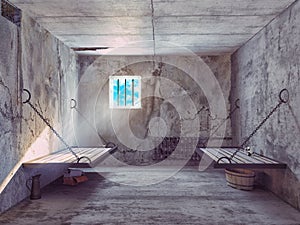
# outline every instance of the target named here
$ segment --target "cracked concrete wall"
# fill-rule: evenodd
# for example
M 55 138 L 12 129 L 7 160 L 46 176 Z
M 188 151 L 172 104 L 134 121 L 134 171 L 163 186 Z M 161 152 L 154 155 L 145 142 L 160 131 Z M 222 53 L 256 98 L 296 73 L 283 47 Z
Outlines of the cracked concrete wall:
M 53 37 L 50 33 L 29 17 L 23 16 L 22 23 L 22 65 L 23 87 L 29 89 L 32 95 L 32 104 L 47 118 L 50 123 L 59 133 L 63 133 L 66 140 L 70 145 L 74 145 L 74 140 L 70 133 L 72 126 L 69 119 L 70 111 L 70 99 L 75 97 L 77 81 L 77 63 L 75 53 L 57 39 Z M 23 108 L 23 127 L 26 133 L 31 133 L 27 138 L 22 140 L 26 150 L 32 143 L 47 127 L 33 110 L 27 104 Z M 49 142 L 48 150 L 51 151 L 65 147 L 57 139 L 55 135 L 51 132 L 47 133 Z
M 44 116 L 47 120 L 58 132 L 62 134 L 65 140 L 71 145 L 75 143 L 70 131 L 74 128 L 70 119 L 70 99 L 76 97 L 76 87 L 78 79 L 77 74 L 77 55 L 33 20 L 27 15 L 23 13 L 20 29 L 4 18 L 0 16 L 0 33 L 1 37 L 0 48 L 0 94 L 1 98 L 0 107 L 0 133 L 1 163 L 0 184 L 1 189 L 0 200 L 0 212 L 4 211 L 30 194 L 26 188 L 25 181 L 34 174 L 42 173 L 41 180 L 41 185 L 44 186 L 63 174 L 66 166 L 52 168 L 48 166 L 44 166 L 32 169 L 27 169 L 20 167 L 22 163 L 65 147 L 38 116 L 28 105 L 22 103 L 28 96 L 21 90 L 24 88 L 29 89 L 32 95 L 31 102 Z
M 233 73 L 232 84 L 232 98 L 240 98 L 241 109 L 239 115 L 232 121 L 233 125 L 233 134 L 236 143 L 241 143 L 254 129 L 278 102 L 278 95 L 281 89 L 286 88 L 290 91 L 290 100 L 289 104 L 285 104 L 274 114 L 251 140 L 248 144 L 257 152 L 286 163 L 290 169 L 284 170 L 265 170 L 265 185 L 275 193 L 288 202 L 300 210 L 300 186 L 299 182 L 300 176 L 300 143 L 299 139 L 300 131 L 300 107 L 299 103 L 300 99 L 300 30 L 300 1 L 297 1 L 267 26 L 232 56 L 232 69 Z
M 19 148 L 19 144 L 17 138 L 17 136 L 20 131 L 20 123 L 21 105 L 19 102 L 19 89 L 18 76 L 19 72 L 18 69 L 19 65 L 18 60 L 18 32 L 17 28 L 13 23 L 9 22 L 4 18 L 0 16 L 0 34 L 1 38 L 0 45 L 0 94 L 1 98 L 0 105 L 0 119 L 1 123 L 0 136 L 1 155 L 0 172 L 0 184 L 4 179 L 8 173 L 15 165 L 20 154 L 14 150 Z
M 78 118 L 78 126 L 76 135 L 79 145 L 98 145 L 102 143 L 111 141 L 119 144 L 119 151 L 114 155 L 121 160 L 133 165 L 142 164 L 150 164 L 156 157 L 157 149 L 152 149 L 151 146 L 158 146 L 156 137 L 162 135 L 167 138 L 173 138 L 175 142 L 177 137 L 189 137 L 198 140 L 198 134 L 194 133 L 190 133 L 192 129 L 183 130 L 181 125 L 183 121 L 190 124 L 190 126 L 194 126 L 197 117 L 200 121 L 200 137 L 204 138 L 209 136 L 209 132 L 214 128 L 214 123 L 218 124 L 224 118 L 214 118 L 209 112 L 209 108 L 207 100 L 203 92 L 190 75 L 173 65 L 162 63 L 164 58 L 173 56 L 158 56 L 153 62 L 153 57 L 145 56 L 79 56 L 80 73 L 79 73 L 80 79 L 78 93 L 78 108 L 73 111 L 73 115 Z M 112 75 L 140 75 L 142 78 L 142 108 L 129 110 L 109 110 L 109 92 L 108 77 Z M 217 79 L 222 89 L 228 110 L 230 109 L 229 99 L 231 68 L 230 56 L 201 57 L 208 66 Z M 193 69 L 192 59 L 185 56 L 175 58 L 180 62 L 184 61 L 190 66 L 189 70 Z M 227 124 L 227 128 L 225 136 L 229 137 L 229 141 L 225 142 L 224 145 L 231 145 L 231 125 L 229 120 Z M 170 81 L 170 85 L 161 81 L 145 79 L 147 77 L 161 77 Z M 195 105 L 197 114 L 193 115 L 189 115 L 190 99 Z M 175 106 L 164 100 L 165 98 L 177 102 L 180 107 L 176 109 Z M 162 121 L 157 120 L 153 123 L 152 119 L 158 117 L 165 121 L 165 126 L 162 126 Z M 136 140 L 135 137 L 145 140 L 150 140 L 142 143 Z M 127 143 L 123 143 L 125 139 L 128 139 Z M 166 143 L 173 143 L 173 141 L 166 141 Z M 182 152 L 184 158 L 184 148 Z M 118 121 L 113 124 L 112 121 Z M 165 129 L 168 131 L 164 134 Z

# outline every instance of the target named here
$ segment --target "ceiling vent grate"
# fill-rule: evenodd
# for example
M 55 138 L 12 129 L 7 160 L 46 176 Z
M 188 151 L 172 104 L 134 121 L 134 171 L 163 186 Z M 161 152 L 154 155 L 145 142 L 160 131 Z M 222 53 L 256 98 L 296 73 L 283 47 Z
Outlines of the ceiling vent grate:
M 20 27 L 21 23 L 21 10 L 9 2 L 5 0 L 2 0 L 1 3 L 1 15 L 13 23 Z

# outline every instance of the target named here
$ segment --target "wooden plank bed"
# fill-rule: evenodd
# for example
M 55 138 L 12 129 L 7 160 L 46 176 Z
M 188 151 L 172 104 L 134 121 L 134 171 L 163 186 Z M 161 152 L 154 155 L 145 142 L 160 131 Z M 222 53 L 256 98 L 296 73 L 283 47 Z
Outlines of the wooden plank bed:
M 236 168 L 259 169 L 284 169 L 288 166 L 285 164 L 280 162 L 258 154 L 254 152 L 250 157 L 244 150 L 240 149 L 232 159 L 231 157 L 239 148 L 223 147 L 221 148 L 199 148 L 195 151 L 200 155 L 205 154 L 209 156 L 214 162 L 214 168 Z M 231 161 L 231 163 L 229 162 L 228 157 Z
M 86 158 L 82 158 L 78 164 L 75 156 L 67 149 L 61 150 L 39 158 L 23 163 L 24 168 L 25 167 L 33 167 L 44 164 L 64 164 L 77 165 L 89 167 L 92 167 L 98 163 L 105 158 L 117 148 L 115 147 L 110 148 L 102 147 L 72 147 L 72 149 L 80 159 L 82 157 L 88 157 Z

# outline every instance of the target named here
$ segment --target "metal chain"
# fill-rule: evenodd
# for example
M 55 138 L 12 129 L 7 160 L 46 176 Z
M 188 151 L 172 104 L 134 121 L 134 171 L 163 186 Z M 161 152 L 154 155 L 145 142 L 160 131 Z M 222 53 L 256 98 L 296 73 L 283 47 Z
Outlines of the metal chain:
M 217 127 L 210 135 L 211 136 L 213 136 L 228 119 L 230 119 L 233 114 L 236 110 L 240 108 L 239 104 L 238 106 L 239 99 L 238 98 L 235 102 L 235 106 L 233 110 L 229 113 L 227 117 L 224 119 L 223 120 Z
M 31 102 L 27 102 L 30 106 L 37 114 L 45 123 L 51 130 L 60 140 L 76 158 L 78 161 L 79 157 L 77 155 L 72 149 L 64 140 L 58 133 L 50 124 L 37 109 L 33 106 Z
M 107 142 L 103 137 L 91 123 L 78 109 L 77 106 L 77 101 L 75 99 L 71 99 L 71 104 L 70 108 L 75 110 L 86 122 L 97 134 L 104 144 L 107 145 L 109 143 L 113 143 L 111 142 Z
M 273 109 L 262 121 L 255 129 L 244 141 L 241 145 L 242 148 L 244 148 L 246 143 L 253 137 L 262 126 L 277 110 L 282 104 L 284 102 L 279 102 Z
M 31 97 L 31 93 L 26 89 L 23 89 L 24 91 L 28 93 L 29 96 L 27 100 L 22 103 L 26 104 L 27 103 L 37 114 L 51 130 L 59 139 L 67 148 L 75 157 L 77 161 L 78 164 L 80 160 L 84 158 L 88 159 L 88 160 L 91 164 L 91 160 L 87 157 L 85 156 L 81 157 L 77 157 L 79 156 L 72 150 L 71 146 L 68 145 L 60 135 L 51 125 L 44 117 L 36 108 L 30 101 Z
M 283 103 L 288 103 L 289 99 L 289 93 L 287 89 L 284 89 L 280 91 L 279 96 L 279 102 L 271 111 L 262 121 L 255 129 L 244 141 L 240 146 L 240 148 L 235 151 L 231 156 L 230 159 L 233 159 L 236 154 L 242 149 L 244 149 L 245 146 L 248 142 L 258 131 L 262 126 L 277 110 Z M 287 94 L 286 98 L 284 98 L 283 93 L 286 92 Z

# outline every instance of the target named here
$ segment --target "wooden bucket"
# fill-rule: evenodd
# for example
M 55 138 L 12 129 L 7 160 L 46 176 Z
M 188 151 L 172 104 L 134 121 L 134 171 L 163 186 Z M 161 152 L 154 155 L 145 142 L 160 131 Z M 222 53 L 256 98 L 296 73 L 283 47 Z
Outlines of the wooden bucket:
M 227 184 L 228 185 L 234 188 L 241 190 L 253 190 L 255 177 L 255 172 L 251 170 L 243 169 L 225 169 L 226 178 Z

